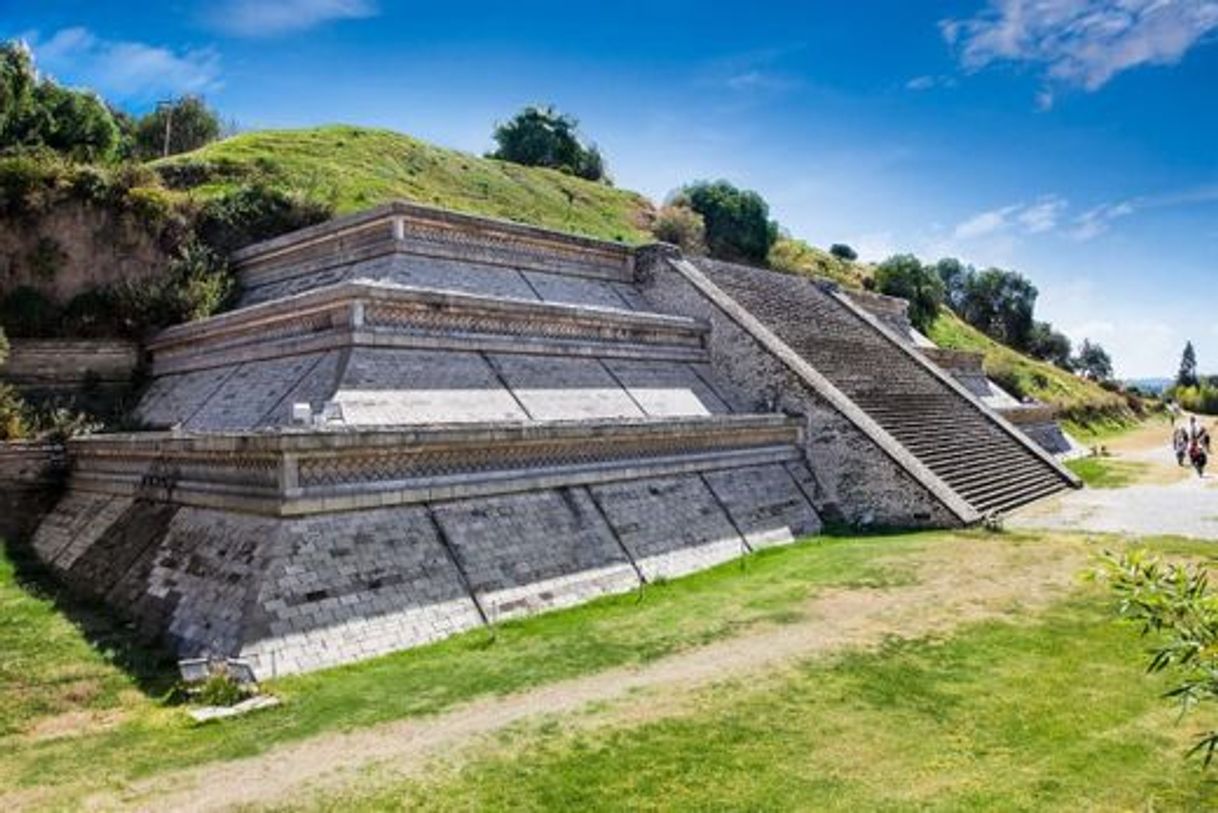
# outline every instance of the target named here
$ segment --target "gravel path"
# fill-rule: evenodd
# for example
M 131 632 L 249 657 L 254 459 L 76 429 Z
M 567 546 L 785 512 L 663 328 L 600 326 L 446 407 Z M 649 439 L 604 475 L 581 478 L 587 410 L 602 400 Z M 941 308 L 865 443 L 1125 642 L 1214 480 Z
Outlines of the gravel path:
M 1108 445 L 1113 458 L 1148 464 L 1150 468 L 1141 483 L 1118 489 L 1085 489 L 1035 504 L 1009 517 L 1006 524 L 1012 528 L 1092 531 L 1144 535 L 1174 535 L 1218 541 L 1218 457 L 1213 461 L 1204 478 L 1199 478 L 1189 469 L 1179 469 L 1168 445 L 1170 429 L 1159 423 Z

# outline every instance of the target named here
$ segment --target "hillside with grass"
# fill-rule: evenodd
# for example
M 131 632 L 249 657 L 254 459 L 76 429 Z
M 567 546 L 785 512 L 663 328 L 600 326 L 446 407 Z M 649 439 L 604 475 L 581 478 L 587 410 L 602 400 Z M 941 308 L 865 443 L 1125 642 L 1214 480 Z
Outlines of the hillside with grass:
M 1030 358 L 994 340 L 965 322 L 949 309 L 943 308 L 927 333 L 934 343 L 943 348 L 979 352 L 983 353 L 985 371 L 990 378 L 1017 397 L 1029 397 L 1057 406 L 1066 421 L 1077 426 L 1100 427 L 1108 423 L 1128 423 L 1134 416 L 1126 398 L 1119 393 L 1109 391 L 1097 384 L 1049 363 Z
M 367 208 L 396 199 L 494 217 L 637 245 L 651 240 L 648 227 L 653 214 L 651 202 L 642 195 L 546 168 L 529 167 L 434 146 L 391 130 L 339 125 L 297 130 L 268 130 L 245 133 L 151 164 L 171 188 L 186 191 L 204 199 L 215 198 L 254 181 L 329 205 L 339 214 Z

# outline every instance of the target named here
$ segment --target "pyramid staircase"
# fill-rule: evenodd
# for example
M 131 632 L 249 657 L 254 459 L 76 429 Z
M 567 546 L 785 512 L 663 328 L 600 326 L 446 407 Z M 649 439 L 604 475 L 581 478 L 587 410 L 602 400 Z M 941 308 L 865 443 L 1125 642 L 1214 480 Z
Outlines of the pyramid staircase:
M 807 279 L 709 260 L 697 260 L 697 266 L 718 286 L 751 312 L 980 514 L 1001 513 L 1077 485 L 1077 479 L 1044 451 L 893 334 L 885 325 L 841 294 Z

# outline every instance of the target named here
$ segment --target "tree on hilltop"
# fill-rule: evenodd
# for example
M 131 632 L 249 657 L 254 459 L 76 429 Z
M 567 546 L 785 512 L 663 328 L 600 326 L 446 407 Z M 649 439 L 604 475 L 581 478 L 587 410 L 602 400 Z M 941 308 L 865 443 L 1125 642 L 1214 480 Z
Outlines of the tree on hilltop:
M 219 138 L 221 127 L 219 116 L 199 96 L 185 96 L 159 107 L 136 121 L 133 137 L 135 153 L 139 159 L 148 160 L 195 150 Z
M 1193 387 L 1198 386 L 1197 361 L 1194 347 L 1190 340 L 1185 344 L 1176 380 L 1176 384 L 1181 387 Z
M 846 244 L 839 243 L 835 243 L 830 246 L 829 253 L 833 256 L 843 261 L 852 262 L 858 259 L 858 254 L 852 247 Z
M 923 333 L 927 332 L 937 316 L 944 301 L 944 289 L 943 284 L 935 268 L 923 265 L 916 257 L 910 254 L 892 256 L 876 267 L 874 277 L 877 290 L 881 293 L 906 299 L 909 303 L 909 318 L 914 327 Z
M 1100 344 L 1084 339 L 1078 355 L 1073 362 L 1076 370 L 1086 378 L 1099 382 L 1111 381 L 1113 371 L 1112 363 L 1109 355 Z
M 770 250 L 779 237 L 778 224 L 769 218 L 768 203 L 755 191 L 739 189 L 726 180 L 712 181 L 697 181 L 682 188 L 671 200 L 671 205 L 687 207 L 701 216 L 705 225 L 705 240 L 710 256 L 723 260 L 765 263 Z
M 553 106 L 528 106 L 507 122 L 496 126 L 493 136 L 498 148 L 487 156 L 528 166 L 550 167 L 589 180 L 598 181 L 607 179 L 605 161 L 595 144 L 585 145 L 578 134 L 578 119 L 559 112 Z
M 119 128 L 107 105 L 95 93 L 65 88 L 49 78 L 39 76 L 29 46 L 19 40 L 0 43 L 0 149 L 49 148 L 78 160 L 104 161 L 114 157 L 120 138 Z

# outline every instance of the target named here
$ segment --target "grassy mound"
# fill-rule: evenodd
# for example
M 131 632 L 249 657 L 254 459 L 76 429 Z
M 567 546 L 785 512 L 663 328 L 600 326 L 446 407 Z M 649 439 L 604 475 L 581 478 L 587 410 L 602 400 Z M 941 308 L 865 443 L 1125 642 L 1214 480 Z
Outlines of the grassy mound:
M 1027 396 L 1056 406 L 1067 421 L 1086 426 L 1094 423 L 1119 424 L 1133 422 L 1134 416 L 1123 395 L 1105 390 L 1094 382 L 1078 377 L 1051 364 L 1033 359 L 995 341 L 966 323 L 950 310 L 944 309 L 931 326 L 928 337 L 939 346 L 944 348 L 980 352 L 984 354 L 984 365 L 987 375 L 1001 386 L 1019 397 Z
M 295 130 L 270 130 L 246 133 L 153 164 L 169 185 L 207 198 L 218 196 L 254 179 L 331 205 L 341 214 L 400 199 L 628 243 L 649 242 L 647 228 L 653 205 L 642 195 L 548 169 L 528 167 L 437 147 L 393 131 L 342 125 Z

